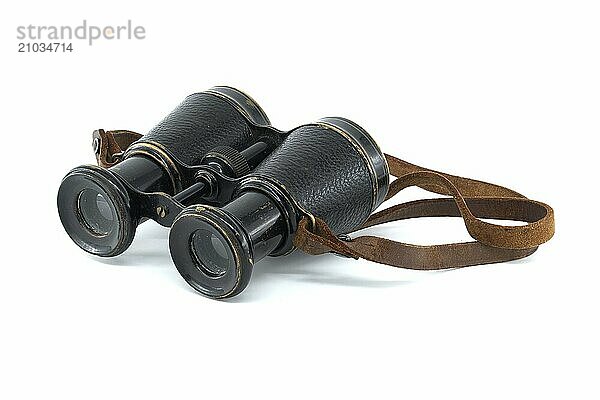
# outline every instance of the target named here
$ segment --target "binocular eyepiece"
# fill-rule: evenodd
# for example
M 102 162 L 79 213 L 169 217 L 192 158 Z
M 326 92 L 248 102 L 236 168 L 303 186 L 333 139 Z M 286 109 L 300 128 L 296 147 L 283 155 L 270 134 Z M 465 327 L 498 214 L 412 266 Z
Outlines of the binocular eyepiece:
M 169 247 L 175 266 L 186 282 L 203 295 L 213 298 L 225 298 L 237 295 L 248 285 L 254 265 L 266 256 L 282 256 L 294 251 L 294 240 L 301 218 L 322 219 L 336 235 L 350 232 L 361 226 L 385 198 L 389 184 L 389 169 L 384 155 L 369 134 L 357 124 L 342 118 L 327 118 L 283 132 L 271 127 L 267 116 L 254 100 L 238 90 L 228 87 L 217 87 L 189 96 L 144 137 L 128 131 L 95 131 L 95 149 L 101 166 L 80 166 L 70 171 L 62 181 L 58 194 L 58 209 L 62 224 L 73 241 L 86 252 L 101 256 L 117 256 L 130 246 L 138 224 L 150 218 L 170 228 Z

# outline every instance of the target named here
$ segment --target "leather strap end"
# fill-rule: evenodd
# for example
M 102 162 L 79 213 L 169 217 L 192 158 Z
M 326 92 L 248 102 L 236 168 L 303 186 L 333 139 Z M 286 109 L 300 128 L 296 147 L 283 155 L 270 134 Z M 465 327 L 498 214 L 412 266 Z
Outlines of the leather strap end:
M 325 222 L 318 218 L 315 218 L 315 225 L 313 230 L 310 230 L 311 220 L 305 216 L 299 223 L 296 235 L 294 239 L 294 245 L 298 248 L 310 255 L 318 255 L 332 252 L 349 258 L 359 259 L 360 255 L 351 249 L 335 236 Z
M 93 146 L 96 159 L 98 165 L 105 168 L 109 168 L 119 162 L 122 154 L 130 145 L 142 137 L 142 135 L 133 131 L 123 130 L 104 131 L 103 129 L 98 129 L 93 132 Z

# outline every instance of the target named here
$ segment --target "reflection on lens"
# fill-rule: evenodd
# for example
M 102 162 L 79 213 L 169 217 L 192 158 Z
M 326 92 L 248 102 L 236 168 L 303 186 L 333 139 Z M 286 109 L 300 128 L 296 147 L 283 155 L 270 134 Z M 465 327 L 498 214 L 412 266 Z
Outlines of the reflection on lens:
M 192 234 L 190 242 L 190 249 L 197 267 L 205 274 L 209 277 L 216 278 L 224 275 L 231 266 L 233 259 L 230 249 L 221 237 L 214 233 L 204 229 L 198 229 Z
M 78 214 L 89 231 L 98 236 L 104 236 L 109 234 L 113 229 L 116 216 L 112 206 L 102 194 L 92 189 L 84 189 L 79 195 L 77 204 L 78 210 Z
M 222 258 L 226 259 L 228 258 L 227 251 L 224 244 L 223 243 L 217 236 L 213 234 L 211 237 L 211 243 L 214 249 L 218 255 Z
M 101 215 L 107 220 L 112 221 L 113 219 L 112 215 L 112 211 L 107 201 L 102 194 L 98 194 L 96 198 L 96 205 Z

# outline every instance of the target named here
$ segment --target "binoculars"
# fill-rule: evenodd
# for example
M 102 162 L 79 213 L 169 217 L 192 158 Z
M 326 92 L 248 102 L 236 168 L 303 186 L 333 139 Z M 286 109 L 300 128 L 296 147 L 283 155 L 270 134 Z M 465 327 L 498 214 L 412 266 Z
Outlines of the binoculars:
M 356 123 L 340 117 L 324 118 L 285 132 L 273 128 L 261 107 L 250 97 L 237 89 L 221 86 L 189 96 L 147 134 L 142 136 L 129 131 L 94 131 L 94 150 L 101 166 L 89 165 L 74 168 L 63 179 L 58 192 L 58 209 L 61 222 L 71 239 L 86 252 L 103 257 L 117 256 L 129 247 L 139 224 L 150 219 L 170 228 L 169 246 L 173 262 L 181 275 L 196 291 L 210 298 L 227 298 L 239 294 L 249 283 L 254 264 L 267 256 L 283 256 L 295 250 L 294 239 L 302 218 L 316 223 L 316 218 L 325 222 L 336 236 L 358 229 L 385 199 L 388 191 L 390 172 L 386 158 L 370 135 Z

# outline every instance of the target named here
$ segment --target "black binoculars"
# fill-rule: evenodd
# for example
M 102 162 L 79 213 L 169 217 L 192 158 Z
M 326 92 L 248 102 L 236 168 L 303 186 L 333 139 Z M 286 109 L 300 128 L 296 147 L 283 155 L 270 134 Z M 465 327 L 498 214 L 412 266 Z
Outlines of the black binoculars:
M 272 127 L 265 113 L 253 99 L 240 91 L 229 87 L 217 87 L 189 96 L 163 120 L 144 136 L 127 131 L 95 131 L 94 148 L 99 158 L 104 157 L 104 166 L 86 165 L 71 170 L 62 181 L 58 194 L 58 208 L 61 221 L 70 238 L 84 250 L 98 256 L 115 256 L 126 250 L 132 242 L 137 225 L 149 218 L 170 229 L 169 243 L 172 259 L 182 277 L 198 292 L 212 298 L 227 298 L 240 293 L 249 282 L 254 264 L 265 257 L 286 255 L 294 250 L 294 239 L 300 219 L 317 217 L 326 222 L 335 235 L 356 230 L 385 199 L 389 183 L 389 168 L 383 153 L 367 132 L 355 123 L 343 118 L 326 118 L 283 132 Z

